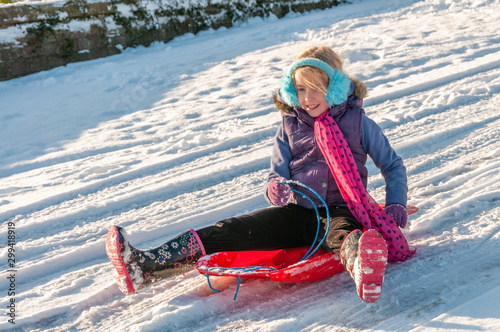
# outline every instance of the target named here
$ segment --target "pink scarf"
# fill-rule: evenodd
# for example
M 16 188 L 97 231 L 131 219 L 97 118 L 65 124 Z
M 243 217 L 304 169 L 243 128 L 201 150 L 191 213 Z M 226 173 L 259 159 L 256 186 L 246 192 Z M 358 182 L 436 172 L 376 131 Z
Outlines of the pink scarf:
M 320 148 L 333 174 L 342 196 L 346 202 L 349 209 L 365 229 L 374 229 L 380 233 L 384 238 L 388 246 L 388 261 L 404 261 L 413 256 L 415 250 L 410 250 L 409 246 L 403 234 L 391 217 L 387 214 L 367 192 L 362 182 L 354 159 L 349 146 L 338 126 L 331 116 L 329 116 L 328 110 L 316 118 L 315 125 L 315 135 Z

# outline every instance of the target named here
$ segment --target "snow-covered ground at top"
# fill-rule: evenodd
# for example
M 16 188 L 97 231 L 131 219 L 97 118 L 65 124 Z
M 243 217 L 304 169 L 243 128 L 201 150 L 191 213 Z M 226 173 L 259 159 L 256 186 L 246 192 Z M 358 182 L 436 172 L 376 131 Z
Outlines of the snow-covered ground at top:
M 350 5 L 277 19 L 255 20 L 234 28 L 183 36 L 168 43 L 126 50 L 122 54 L 63 67 L 0 83 L 0 270 L 0 330 L 39 331 L 435 331 L 500 331 L 500 96 L 500 3 L 493 0 L 442 0 L 410 1 L 362 0 Z M 210 291 L 205 278 L 195 271 L 156 284 L 134 295 L 124 296 L 114 282 L 115 272 L 103 249 L 107 230 L 113 224 L 126 227 L 131 241 L 138 248 L 154 247 L 189 228 L 201 228 L 227 217 L 267 207 L 262 192 L 267 175 L 273 138 L 281 119 L 271 100 L 282 74 L 300 50 L 313 45 L 328 45 L 345 56 L 345 71 L 366 81 L 370 90 L 364 106 L 368 116 L 378 122 L 396 150 L 404 158 L 409 178 L 409 203 L 420 208 L 404 232 L 417 253 L 410 261 L 388 265 L 382 297 L 374 304 L 363 304 L 356 295 L 354 284 L 346 272 L 313 283 L 287 284 L 264 280 L 241 283 L 237 300 L 233 301 L 236 279 L 212 279 L 213 287 L 224 289 L 219 295 Z M 378 201 L 384 200 L 384 180 L 370 161 L 369 191 Z M 8 322 L 10 300 L 15 299 L 15 325 Z M 15 226 L 15 245 L 8 246 L 8 224 Z M 8 248 L 15 248 L 15 268 L 8 266 Z M 14 285 L 15 295 L 7 294 Z M 7 277 L 15 275 L 13 285 Z

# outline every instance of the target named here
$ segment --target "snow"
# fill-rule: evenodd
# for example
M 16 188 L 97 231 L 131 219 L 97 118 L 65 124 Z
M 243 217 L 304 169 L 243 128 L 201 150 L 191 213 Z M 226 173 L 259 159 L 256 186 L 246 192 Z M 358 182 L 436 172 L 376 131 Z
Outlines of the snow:
M 182 36 L 168 43 L 124 50 L 123 54 L 75 64 L 0 83 L 0 234 L 0 280 L 2 316 L 0 330 L 51 331 L 360 331 L 500 331 L 500 92 L 499 1 L 490 0 L 443 0 L 409 1 L 361 0 L 356 3 L 281 19 L 256 20 L 238 27 Z M 367 115 L 379 123 L 407 166 L 409 178 L 409 203 L 421 207 L 404 232 L 418 254 L 406 262 L 388 265 L 381 299 L 373 304 L 362 304 L 347 273 L 311 283 L 287 284 L 262 280 L 241 283 L 237 300 L 233 301 L 237 282 L 232 278 L 211 279 L 213 287 L 223 290 L 219 295 L 210 291 L 205 278 L 194 271 L 156 284 L 135 295 L 123 296 L 114 282 L 115 272 L 103 249 L 106 232 L 113 223 L 127 228 L 131 242 L 138 248 L 153 247 L 190 228 L 198 229 L 228 217 L 268 206 L 262 195 L 274 135 L 281 118 L 270 100 L 282 74 L 298 52 L 308 46 L 325 44 L 345 55 L 345 71 L 366 81 L 371 92 L 365 102 Z M 370 162 L 369 192 L 379 201 L 384 201 L 384 180 Z M 16 264 L 9 268 L 9 249 L 14 249 Z M 15 244 L 9 241 L 9 230 L 15 233 Z M 15 326 L 8 321 L 15 312 Z

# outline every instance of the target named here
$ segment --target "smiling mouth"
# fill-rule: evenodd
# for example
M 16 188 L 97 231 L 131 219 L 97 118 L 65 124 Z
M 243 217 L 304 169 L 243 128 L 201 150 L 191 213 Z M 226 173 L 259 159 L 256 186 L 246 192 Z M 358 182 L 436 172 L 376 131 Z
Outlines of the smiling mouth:
M 318 108 L 319 106 L 319 104 L 315 104 L 317 105 L 308 105 L 307 108 L 309 110 L 314 110 Z

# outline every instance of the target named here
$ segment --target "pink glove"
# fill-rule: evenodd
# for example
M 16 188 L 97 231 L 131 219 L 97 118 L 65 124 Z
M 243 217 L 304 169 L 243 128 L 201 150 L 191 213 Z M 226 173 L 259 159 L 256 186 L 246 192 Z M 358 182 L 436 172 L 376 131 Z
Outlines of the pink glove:
M 408 215 L 407 214 L 406 207 L 401 204 L 396 203 L 392 203 L 385 207 L 385 212 L 390 216 L 391 216 L 398 226 L 402 228 L 405 228 L 407 224 Z
M 286 179 L 281 177 L 277 178 L 273 178 L 269 183 L 267 193 L 270 201 L 273 205 L 280 206 L 285 206 L 288 202 L 291 195 L 291 190 L 289 185 L 285 183 L 279 183 L 282 181 L 286 181 Z

